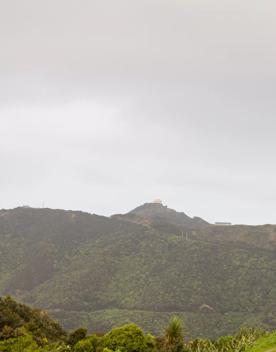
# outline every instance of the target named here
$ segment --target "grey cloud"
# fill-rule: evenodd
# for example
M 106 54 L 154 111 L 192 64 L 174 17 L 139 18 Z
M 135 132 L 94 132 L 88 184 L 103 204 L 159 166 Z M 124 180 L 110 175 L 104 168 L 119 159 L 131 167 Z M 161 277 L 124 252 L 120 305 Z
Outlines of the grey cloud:
M 274 182 L 276 173 L 275 152 L 275 127 L 276 49 L 275 45 L 276 29 L 274 16 L 276 5 L 273 1 L 182 0 L 113 1 L 109 0 L 51 0 L 47 1 L 27 0 L 10 0 L 0 4 L 0 157 L 2 171 L 0 177 L 1 207 L 10 207 L 25 203 L 40 207 L 43 199 L 48 206 L 78 209 L 105 214 L 126 211 L 140 203 L 160 196 L 170 206 L 207 219 L 254 223 L 275 222 L 274 208 L 276 193 Z

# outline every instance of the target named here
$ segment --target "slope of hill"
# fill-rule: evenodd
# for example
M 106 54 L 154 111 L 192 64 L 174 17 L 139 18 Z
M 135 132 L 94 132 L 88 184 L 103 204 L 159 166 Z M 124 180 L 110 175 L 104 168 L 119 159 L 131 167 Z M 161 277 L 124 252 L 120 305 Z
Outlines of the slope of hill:
M 17 302 L 7 295 L 7 297 L 0 298 L 0 340 L 10 338 L 17 337 L 26 333 L 31 333 L 35 339 L 41 340 L 46 338 L 49 341 L 54 341 L 59 340 L 65 337 L 66 333 L 59 324 L 48 316 L 47 312 L 36 309 L 32 309 L 25 305 Z
M 243 324 L 252 325 L 261 324 L 267 327 L 276 327 L 276 226 L 213 226 L 198 218 L 193 219 L 182 213 L 178 213 L 161 205 L 146 204 L 125 215 L 117 215 L 110 218 L 79 212 L 45 209 L 19 208 L 0 212 L 0 294 L 12 294 L 23 301 L 49 310 L 69 328 L 85 325 L 98 331 L 110 329 L 114 324 L 118 325 L 131 321 L 136 322 L 147 330 L 159 334 L 169 317 L 174 313 L 180 315 L 186 323 L 189 336 L 213 337 L 234 332 Z

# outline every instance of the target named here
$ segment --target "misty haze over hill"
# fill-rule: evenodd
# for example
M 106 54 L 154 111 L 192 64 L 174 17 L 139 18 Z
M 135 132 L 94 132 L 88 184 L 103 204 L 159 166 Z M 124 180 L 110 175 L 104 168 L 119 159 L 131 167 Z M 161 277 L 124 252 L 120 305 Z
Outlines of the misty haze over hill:
M 125 212 L 148 199 L 163 198 L 175 209 L 186 209 L 188 214 L 199 214 L 209 222 L 228 221 L 235 223 L 263 224 L 275 221 L 276 186 L 275 139 L 276 124 L 275 85 L 276 80 L 275 19 L 276 3 L 272 1 L 232 0 L 189 0 L 91 1 L 60 0 L 56 1 L 10 0 L 1 2 L 0 9 L 0 195 L 0 208 L 12 208 L 25 203 L 39 208 L 44 203 L 51 208 L 82 209 L 87 212 L 108 215 Z

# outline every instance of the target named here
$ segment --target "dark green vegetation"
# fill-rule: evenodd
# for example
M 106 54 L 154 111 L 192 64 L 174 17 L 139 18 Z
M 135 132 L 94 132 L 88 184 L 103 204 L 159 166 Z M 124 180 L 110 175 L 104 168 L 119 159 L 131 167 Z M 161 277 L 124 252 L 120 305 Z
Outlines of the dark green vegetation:
M 58 343 L 66 339 L 66 333 L 58 323 L 51 319 L 46 311 L 31 308 L 23 304 L 18 303 L 10 297 L 8 296 L 0 299 L 0 351 L 29 351 L 29 348 L 35 348 L 47 344 Z M 30 349 L 31 352 L 34 349 Z
M 274 352 L 276 348 L 276 335 L 267 333 L 263 330 L 257 329 L 242 329 L 236 336 L 228 336 L 222 337 L 216 340 L 198 339 L 188 341 L 185 337 L 182 322 L 178 317 L 173 316 L 164 330 L 162 335 L 158 338 L 149 334 L 145 334 L 141 328 L 132 323 L 119 327 L 115 328 L 103 335 L 95 334 L 87 334 L 86 329 L 80 328 L 69 333 L 65 333 L 58 323 L 54 321 L 44 312 L 38 310 L 34 310 L 22 304 L 18 303 L 9 297 L 0 299 L 0 352 L 7 352 L 98 352 L 215 352 Z
M 20 208 L 0 212 L 0 294 L 11 294 L 26 303 L 46 309 L 68 329 L 84 326 L 93 331 L 104 332 L 116 326 L 133 322 L 142 327 L 145 331 L 160 335 L 171 316 L 176 314 L 184 321 L 187 337 L 215 337 L 234 333 L 241 326 L 262 326 L 269 329 L 276 328 L 276 226 L 213 226 L 198 218 L 190 218 L 182 213 L 178 213 L 159 204 L 147 204 L 125 215 L 118 215 L 108 218 L 79 212 L 44 209 Z

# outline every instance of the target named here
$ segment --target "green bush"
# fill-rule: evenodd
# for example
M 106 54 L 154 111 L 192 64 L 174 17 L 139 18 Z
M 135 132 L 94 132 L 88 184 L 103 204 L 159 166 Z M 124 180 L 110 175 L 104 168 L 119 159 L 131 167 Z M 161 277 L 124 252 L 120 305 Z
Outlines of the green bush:
M 36 352 L 40 351 L 38 352 L 72 352 L 72 351 L 71 347 L 67 345 L 63 342 L 59 343 L 55 343 L 47 345 L 42 348 L 41 348 Z
M 69 334 L 67 341 L 70 346 L 74 346 L 76 344 L 81 340 L 85 338 L 87 334 L 87 329 L 83 328 L 79 328 Z
M 143 332 L 137 325 L 133 324 L 128 324 L 121 327 L 113 329 L 113 330 L 104 336 L 104 347 L 114 351 L 119 350 L 122 352 L 144 352 L 149 350 L 149 346 L 152 342 L 151 340 L 149 344 L 149 338 L 145 337 Z
M 219 350 L 211 340 L 198 338 L 192 341 L 190 341 L 189 346 L 191 351 L 196 352 L 219 352 Z
M 0 351 L 3 352 L 35 352 L 39 351 L 39 348 L 37 344 L 34 340 L 31 335 L 27 335 L 17 338 L 11 338 L 7 340 L 1 341 L 0 342 Z
M 146 342 L 147 348 L 148 351 L 152 351 L 156 349 L 157 348 L 157 344 L 155 336 L 151 335 L 152 334 L 147 334 L 145 338 L 146 338 Z
M 40 310 L 31 308 L 23 304 L 17 302 L 9 296 L 4 297 L 0 297 L 0 339 L 18 336 L 18 331 L 23 328 L 27 332 L 31 334 L 39 345 L 43 344 L 44 338 L 52 342 L 65 338 L 66 333 L 59 324 L 48 316 L 47 312 Z
M 80 341 L 74 346 L 74 352 L 96 352 L 97 346 L 98 348 L 100 338 L 95 335 L 92 335 Z

